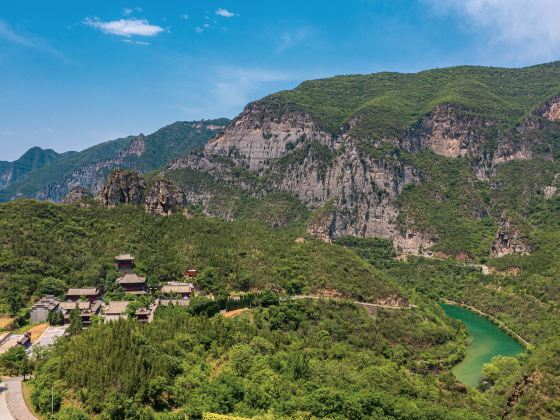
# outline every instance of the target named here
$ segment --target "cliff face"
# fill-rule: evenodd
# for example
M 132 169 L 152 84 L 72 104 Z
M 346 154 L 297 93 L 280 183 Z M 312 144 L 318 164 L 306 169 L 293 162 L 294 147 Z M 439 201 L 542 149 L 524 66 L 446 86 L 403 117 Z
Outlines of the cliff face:
M 104 185 L 101 189 L 98 195 L 98 199 L 104 206 L 111 207 L 121 204 L 131 204 L 140 205 L 143 201 L 146 186 L 144 181 L 137 172 L 130 171 L 116 170 L 109 175 Z
M 419 185 L 431 178 L 409 158 L 403 159 L 398 150 L 414 155 L 424 151 L 430 151 L 447 159 L 463 159 L 468 161 L 474 176 L 484 181 L 492 177 L 497 166 L 510 161 L 531 159 L 535 134 L 544 128 L 539 118 L 555 121 L 557 102 L 552 101 L 514 129 L 505 132 L 497 121 L 487 118 L 455 105 L 443 104 L 420 118 L 418 122 L 395 137 L 390 136 L 374 142 L 356 137 L 353 129 L 360 119 L 353 119 L 336 135 L 326 132 L 308 113 L 292 110 L 283 112 L 259 102 L 251 104 L 217 137 L 208 143 L 202 152 L 186 155 L 169 164 L 162 174 L 169 174 L 181 169 L 202 173 L 213 181 L 239 189 L 257 197 L 278 191 L 290 193 L 311 209 L 317 209 L 329 204 L 329 210 L 309 224 L 308 233 L 326 241 L 342 235 L 351 235 L 361 237 L 381 237 L 391 240 L 397 249 L 404 253 L 430 255 L 438 240 L 434 233 L 416 227 L 413 220 L 398 221 L 400 210 L 398 200 L 406 185 Z M 229 218 L 234 217 L 210 206 L 215 193 L 194 183 L 188 183 L 182 186 L 189 202 L 201 204 L 207 213 Z M 505 252 L 526 252 L 507 235 L 496 239 L 494 255 L 501 255 Z M 473 211 L 474 217 L 482 217 L 488 212 L 484 207 Z M 387 152 L 387 145 L 392 145 L 394 151 Z M 363 147 L 365 141 L 372 146 Z
M 283 156 L 290 151 L 300 149 L 304 146 L 307 139 L 311 139 L 331 148 L 334 144 L 333 136 L 319 129 L 309 115 L 292 112 L 276 115 L 260 103 L 253 103 L 246 107 L 243 113 L 239 116 L 225 129 L 223 134 L 208 143 L 204 150 L 209 154 L 224 156 L 232 159 L 236 164 L 246 168 L 251 171 L 261 173 L 273 162 Z
M 144 201 L 144 205 L 147 212 L 166 216 L 178 211 L 186 204 L 184 193 L 177 187 L 165 179 L 158 179 L 155 183 L 149 190 Z
M 511 219 L 505 215 L 502 215 L 500 225 L 492 246 L 492 257 L 500 257 L 512 254 L 525 255 L 529 254 L 531 250 L 530 247 L 520 233 L 519 229 Z

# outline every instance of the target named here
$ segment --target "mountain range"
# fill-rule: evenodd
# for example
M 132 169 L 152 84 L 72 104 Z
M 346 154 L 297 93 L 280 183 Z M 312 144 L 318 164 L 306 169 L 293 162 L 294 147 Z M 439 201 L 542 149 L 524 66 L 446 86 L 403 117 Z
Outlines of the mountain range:
M 533 206 L 556 195 L 560 130 L 560 62 L 517 69 L 467 66 L 430 70 L 412 74 L 390 73 L 342 76 L 305 82 L 292 90 L 279 92 L 251 103 L 233 121 L 225 120 L 175 123 L 147 136 L 133 136 L 108 142 L 80 152 L 36 160 L 35 166 L 4 184 L 1 197 L 8 199 L 21 196 L 60 201 L 75 186 L 82 186 L 96 194 L 101 191 L 106 175 L 117 167 L 145 173 L 157 170 L 158 175 L 175 185 L 155 193 L 163 197 L 176 187 L 184 197 L 173 201 L 201 207 L 205 213 L 230 219 L 239 215 L 242 199 L 274 199 L 276 193 L 287 194 L 297 207 L 303 205 L 312 213 L 308 220 L 308 233 L 329 242 L 344 235 L 387 238 L 402 253 L 483 260 L 490 256 L 528 253 L 531 248 L 531 228 L 525 221 Z
M 130 136 L 106 142 L 92 147 L 80 152 L 71 152 L 59 154 L 51 150 L 43 150 L 37 147 L 31 149 L 15 162 L 0 162 L 0 199 L 4 201 L 19 197 L 27 197 L 45 200 L 60 201 L 74 187 L 80 186 L 94 193 L 100 189 L 108 173 L 117 168 L 133 169 L 143 173 L 158 169 L 170 160 L 192 149 L 203 146 L 207 141 L 228 124 L 228 119 L 216 119 L 201 121 L 177 122 L 164 127 L 149 135 Z

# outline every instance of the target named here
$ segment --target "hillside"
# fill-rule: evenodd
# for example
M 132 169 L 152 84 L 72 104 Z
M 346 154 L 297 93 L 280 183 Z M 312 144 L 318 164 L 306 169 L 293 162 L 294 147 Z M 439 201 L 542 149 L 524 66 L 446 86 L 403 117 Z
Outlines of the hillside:
M 191 202 L 202 206 L 208 214 L 232 216 L 231 199 L 241 193 L 257 197 L 276 192 L 289 193 L 317 214 L 308 230 L 327 240 L 347 235 L 390 239 L 399 252 L 432 256 L 451 256 L 482 262 L 493 256 L 528 252 L 531 246 L 527 241 L 530 227 L 522 223 L 520 196 L 508 187 L 504 174 L 519 166 L 530 168 L 532 184 L 527 186 L 525 200 L 532 203 L 556 195 L 555 177 L 560 171 L 556 159 L 560 151 L 560 61 L 528 68 L 512 69 L 469 66 L 430 70 L 413 74 L 384 73 L 354 76 L 344 76 L 305 82 L 293 90 L 276 93 L 250 104 L 220 135 L 210 141 L 201 152 L 190 153 L 169 164 L 162 174 L 180 185 Z M 511 245 L 498 238 L 515 237 Z
M 12 162 L 0 161 L 0 189 L 4 188 L 9 185 L 24 179 L 32 170 L 41 168 L 50 165 L 61 158 L 69 156 L 72 152 L 65 154 L 59 154 L 53 150 L 49 149 L 45 150 L 38 147 L 33 147 L 26 152 L 18 159 Z
M 98 191 L 108 173 L 115 168 L 129 168 L 144 172 L 152 171 L 161 167 L 171 160 L 190 150 L 201 147 L 230 121 L 226 119 L 203 121 L 177 122 L 148 135 L 131 136 L 106 142 L 87 149 L 81 152 L 68 154 L 49 165 L 33 168 L 24 179 L 11 183 L 5 188 L 0 190 L 0 199 L 7 200 L 17 197 L 30 197 L 60 202 L 72 187 L 82 186 L 94 193 Z

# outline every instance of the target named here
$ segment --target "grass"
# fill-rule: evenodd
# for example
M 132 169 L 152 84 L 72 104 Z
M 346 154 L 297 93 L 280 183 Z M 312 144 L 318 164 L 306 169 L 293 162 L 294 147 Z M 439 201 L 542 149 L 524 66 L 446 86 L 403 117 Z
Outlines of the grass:
M 14 317 L 6 316 L 1 316 L 0 319 L 0 330 L 2 330 L 6 329 L 12 324 L 15 319 Z

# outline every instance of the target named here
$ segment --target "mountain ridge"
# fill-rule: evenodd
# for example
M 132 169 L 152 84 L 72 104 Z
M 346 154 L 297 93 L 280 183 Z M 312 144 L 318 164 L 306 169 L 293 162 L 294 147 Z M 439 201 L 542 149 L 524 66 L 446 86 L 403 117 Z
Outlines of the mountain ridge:
M 27 177 L 0 190 L 0 199 L 7 200 L 19 197 L 27 197 L 60 202 L 73 187 L 84 187 L 94 193 L 99 191 L 108 173 L 113 169 L 122 168 L 134 169 L 143 172 L 154 170 L 162 166 L 169 160 L 193 148 L 200 147 L 230 120 L 224 119 L 171 123 L 149 135 L 143 134 L 107 141 L 78 152 L 74 152 L 55 162 L 30 172 Z
M 500 186 L 492 184 L 504 166 L 513 161 L 534 161 L 544 165 L 558 157 L 560 109 L 560 62 L 518 69 L 467 66 L 430 70 L 414 74 L 381 73 L 363 76 L 343 76 L 304 82 L 293 90 L 280 92 L 248 104 L 223 132 L 208 142 L 202 151 L 188 154 L 170 163 L 162 173 L 180 184 L 193 204 L 200 204 L 212 215 L 214 197 L 224 195 L 223 187 L 257 197 L 274 192 L 286 192 L 296 197 L 312 211 L 331 205 L 332 210 L 321 226 L 314 225 L 313 230 L 329 241 L 341 235 L 390 238 L 396 248 L 406 253 L 433 255 L 466 255 L 479 258 L 489 255 L 502 215 L 495 210 L 501 204 L 490 198 Z M 229 214 L 227 210 L 218 209 L 217 215 Z M 461 239 L 467 237 L 467 247 L 460 245 Z M 436 213 L 441 220 L 433 220 Z

